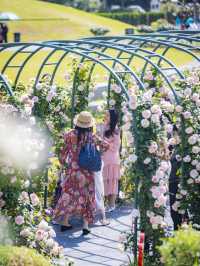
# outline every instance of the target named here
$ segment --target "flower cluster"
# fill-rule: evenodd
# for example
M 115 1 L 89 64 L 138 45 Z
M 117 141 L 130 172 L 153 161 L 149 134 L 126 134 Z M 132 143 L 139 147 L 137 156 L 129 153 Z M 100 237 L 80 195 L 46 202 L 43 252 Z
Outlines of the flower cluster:
M 15 230 L 17 233 L 17 243 L 29 247 L 36 249 L 40 253 L 51 258 L 52 260 L 56 258 L 64 258 L 63 252 L 63 248 L 55 241 L 56 234 L 52 227 L 48 225 L 47 221 L 43 218 L 40 200 L 36 194 L 32 193 L 28 194 L 26 191 L 22 191 L 19 197 L 18 204 L 17 213 L 15 217 L 13 217 L 13 221 L 15 225 Z
M 173 209 L 183 215 L 187 213 L 186 217 L 194 224 L 200 224 L 200 220 L 199 209 L 198 204 L 195 203 L 200 201 L 199 195 L 200 183 L 200 143 L 199 138 L 200 96 L 200 74 L 198 70 L 190 72 L 186 80 L 182 81 L 177 81 L 175 85 L 179 88 L 181 104 L 179 111 L 180 119 L 182 119 L 182 127 L 179 128 L 179 135 L 181 139 L 177 149 L 176 160 L 179 162 L 180 166 L 178 170 L 180 181 L 178 191 L 176 195 L 176 201 L 173 206 Z

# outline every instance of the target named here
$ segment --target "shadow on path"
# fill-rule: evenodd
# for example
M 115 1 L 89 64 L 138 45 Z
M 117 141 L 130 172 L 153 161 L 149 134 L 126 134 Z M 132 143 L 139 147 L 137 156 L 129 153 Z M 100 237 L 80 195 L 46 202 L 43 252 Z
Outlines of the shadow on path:
M 82 224 L 80 220 L 74 219 L 71 222 L 75 228 L 73 230 L 69 231 L 63 233 L 59 232 L 59 226 L 55 226 L 55 230 L 57 231 L 57 241 L 63 246 L 65 250 L 65 254 L 75 260 L 75 266 L 96 266 L 100 265 L 107 266 L 118 266 L 123 265 L 128 261 L 126 254 L 120 251 L 119 246 L 119 239 L 121 232 L 130 230 L 131 226 L 131 214 L 132 206 L 123 206 L 118 208 L 112 213 L 107 216 L 110 221 L 110 226 L 101 226 L 98 221 L 91 227 L 92 233 L 87 236 L 82 236 L 81 224 Z

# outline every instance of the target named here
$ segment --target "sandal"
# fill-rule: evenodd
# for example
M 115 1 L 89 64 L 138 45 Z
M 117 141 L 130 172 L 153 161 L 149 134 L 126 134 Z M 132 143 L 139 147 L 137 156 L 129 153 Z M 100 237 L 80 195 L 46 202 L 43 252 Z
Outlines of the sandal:
M 64 226 L 66 225 L 61 225 L 61 227 L 60 231 L 63 232 L 69 230 L 71 230 L 73 228 L 72 225 Z
M 83 228 L 82 233 L 82 235 L 87 235 L 92 232 L 91 231 L 91 230 Z
M 105 219 L 101 220 L 100 221 L 100 222 L 102 226 L 106 226 L 110 224 L 110 221 Z

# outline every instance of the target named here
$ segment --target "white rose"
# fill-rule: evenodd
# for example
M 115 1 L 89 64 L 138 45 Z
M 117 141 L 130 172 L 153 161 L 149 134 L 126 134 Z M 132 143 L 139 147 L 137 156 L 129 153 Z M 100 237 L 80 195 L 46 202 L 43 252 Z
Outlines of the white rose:
M 197 161 L 196 159 L 192 161 L 191 164 L 194 166 L 198 164 L 198 159 Z
M 49 230 L 49 228 L 48 223 L 44 220 L 43 220 L 39 223 L 38 227 L 39 229 L 43 230 L 47 231 L 45 230 Z
M 184 91 L 184 95 L 186 96 L 190 96 L 192 94 L 192 90 L 190 88 L 186 88 Z
M 84 87 L 81 85 L 79 85 L 78 88 L 79 91 L 84 91 Z
M 46 242 L 47 247 L 52 248 L 53 247 L 55 242 L 54 241 L 53 239 L 48 239 Z
M 191 161 L 191 157 L 188 155 L 184 157 L 183 160 L 185 162 L 190 162 Z
M 171 133 L 173 130 L 173 126 L 171 124 L 167 124 L 165 127 L 166 131 L 169 133 Z
M 159 115 L 155 114 L 154 113 L 151 117 L 151 121 L 156 124 L 159 124 L 160 123 L 160 119 Z
M 198 99 L 199 101 L 199 97 L 198 93 L 194 93 L 191 98 L 192 98 L 192 99 L 195 103 Z
M 200 99 L 196 101 L 196 106 L 199 107 L 200 107 Z
M 138 157 L 136 156 L 138 155 L 133 154 L 129 156 L 129 161 L 135 163 L 136 162 Z
M 137 102 L 131 101 L 129 101 L 129 106 L 131 110 L 136 110 L 137 108 Z
M 27 228 L 23 229 L 20 233 L 20 236 L 25 237 L 29 237 L 31 234 L 31 232 L 29 228 Z
M 142 162 L 146 165 L 149 164 L 151 161 L 151 159 L 152 158 L 148 157 Z
M 193 146 L 192 149 L 192 153 L 197 154 L 200 152 L 200 147 L 196 146 Z
M 151 102 L 152 101 L 152 97 L 153 93 L 152 91 L 148 91 L 144 93 L 142 97 L 143 102 Z
M 186 128 L 185 132 L 188 134 L 192 134 L 193 132 L 193 128 L 191 127 L 187 127 L 189 128 Z
M 27 188 L 30 186 L 30 181 L 28 180 L 27 179 L 24 183 L 24 187 Z
M 200 164 L 199 162 L 196 166 L 196 168 L 199 172 L 200 170 Z
M 199 175 L 197 170 L 195 169 L 194 169 L 190 171 L 190 177 L 195 178 Z
M 187 180 L 187 183 L 190 184 L 194 183 L 193 178 L 192 180 L 191 178 Z
M 194 145 L 197 141 L 198 140 L 198 136 L 199 135 L 195 134 L 193 135 L 188 138 L 188 142 L 190 145 Z
M 151 112 L 155 114 L 161 115 L 162 113 L 162 112 L 159 106 L 157 105 L 153 105 L 151 108 Z
M 180 193 L 185 196 L 187 195 L 187 191 L 182 189 L 181 191 L 180 189 Z
M 37 83 L 36 86 L 36 87 L 37 90 L 41 90 L 42 88 L 42 84 L 41 83 Z
M 183 107 L 179 105 L 178 104 L 175 108 L 176 112 L 181 113 L 183 111 Z
M 189 111 L 187 111 L 183 113 L 184 118 L 186 119 L 190 119 L 192 115 L 191 114 Z
M 149 127 L 150 123 L 149 120 L 145 119 L 142 119 L 141 124 L 142 127 L 145 128 Z
M 151 112 L 148 110 L 144 110 L 142 113 L 143 118 L 145 119 L 149 119 L 151 116 Z

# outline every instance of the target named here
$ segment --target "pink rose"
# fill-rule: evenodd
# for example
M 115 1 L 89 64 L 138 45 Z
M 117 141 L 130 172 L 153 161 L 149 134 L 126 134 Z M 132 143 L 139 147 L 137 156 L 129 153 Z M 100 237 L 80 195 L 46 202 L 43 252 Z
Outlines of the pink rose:
M 164 194 L 165 193 L 167 192 L 167 187 L 163 185 L 159 187 L 160 192 Z
M 30 236 L 31 232 L 28 228 L 23 229 L 20 233 L 20 236 L 25 237 L 25 238 Z
M 151 116 L 151 112 L 148 110 L 144 110 L 142 113 L 143 118 L 145 119 L 149 119 Z
M 24 192 L 21 192 L 19 199 L 23 202 L 28 202 L 29 201 L 29 197 L 27 192 L 23 191 Z
M 36 206 L 40 204 L 40 201 L 38 197 L 35 193 L 33 193 L 30 195 L 31 201 L 33 206 Z
M 37 241 L 41 241 L 42 240 L 48 236 L 48 233 L 43 230 L 40 229 L 36 231 L 36 233 L 35 237 Z
M 160 204 L 160 206 L 164 206 L 166 204 L 167 198 L 166 196 L 162 195 L 158 198 L 157 202 L 158 200 L 158 204 Z
M 153 76 L 152 72 L 147 72 L 144 78 L 145 80 L 149 80 L 150 81 L 154 80 L 154 76 Z
M 157 176 L 153 176 L 152 179 L 153 184 L 154 183 L 158 183 L 159 182 L 159 178 Z
M 17 225 L 21 225 L 24 224 L 25 220 L 24 222 L 24 217 L 20 215 L 15 218 L 15 222 Z

